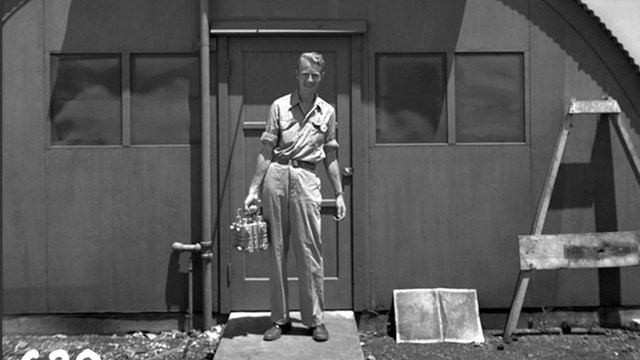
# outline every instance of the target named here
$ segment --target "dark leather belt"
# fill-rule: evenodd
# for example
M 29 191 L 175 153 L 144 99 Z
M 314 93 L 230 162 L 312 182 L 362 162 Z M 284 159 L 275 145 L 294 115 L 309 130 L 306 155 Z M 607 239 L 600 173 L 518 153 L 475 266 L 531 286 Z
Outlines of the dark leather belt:
M 276 158 L 274 161 L 282 165 L 290 165 L 295 168 L 301 168 L 312 171 L 315 171 L 316 164 L 314 163 L 304 161 L 294 160 L 282 158 Z

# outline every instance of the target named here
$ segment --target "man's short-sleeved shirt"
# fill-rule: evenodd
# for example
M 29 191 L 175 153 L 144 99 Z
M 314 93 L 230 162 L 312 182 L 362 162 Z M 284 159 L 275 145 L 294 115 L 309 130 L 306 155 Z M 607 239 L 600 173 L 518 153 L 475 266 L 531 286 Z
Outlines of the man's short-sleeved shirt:
M 316 163 L 325 158 L 325 148 L 335 148 L 339 147 L 336 137 L 336 119 L 334 107 L 316 95 L 314 106 L 305 116 L 303 112 L 298 92 L 294 92 L 275 100 L 271 106 L 267 121 L 265 130 L 261 137 L 261 142 L 274 144 L 274 157 Z

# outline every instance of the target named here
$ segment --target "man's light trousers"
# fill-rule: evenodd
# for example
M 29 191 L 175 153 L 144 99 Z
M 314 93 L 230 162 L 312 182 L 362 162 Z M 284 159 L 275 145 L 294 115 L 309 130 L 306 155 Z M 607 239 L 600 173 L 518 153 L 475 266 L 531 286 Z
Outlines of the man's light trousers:
M 269 223 L 271 269 L 270 273 L 271 293 L 271 320 L 275 323 L 284 324 L 290 321 L 289 315 L 287 269 L 287 256 L 290 244 L 296 258 L 299 292 L 300 308 L 303 324 L 309 327 L 314 327 L 323 323 L 324 298 L 324 278 L 320 216 L 320 209 L 322 198 L 320 191 L 320 178 L 310 170 L 272 162 L 270 165 L 263 181 L 262 199 L 265 218 Z

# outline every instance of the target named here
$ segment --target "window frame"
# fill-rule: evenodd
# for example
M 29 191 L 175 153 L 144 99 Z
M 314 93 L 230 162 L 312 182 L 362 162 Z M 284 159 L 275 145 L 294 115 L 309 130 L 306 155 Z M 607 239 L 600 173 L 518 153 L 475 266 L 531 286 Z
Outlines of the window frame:
M 372 119 L 370 133 L 372 147 L 439 147 L 452 145 L 457 146 L 530 146 L 530 78 L 529 51 L 525 49 L 505 49 L 495 50 L 483 49 L 461 50 L 445 50 L 433 48 L 426 51 L 380 50 L 373 53 L 372 65 L 370 69 L 372 109 L 370 113 Z M 446 95 L 447 143 L 378 143 L 376 131 L 377 122 L 378 76 L 378 57 L 386 55 L 400 55 L 415 56 L 420 55 L 433 55 L 444 54 L 446 65 Z M 458 142 L 456 138 L 456 126 L 457 122 L 456 113 L 456 55 L 491 55 L 512 54 L 522 56 L 523 105 L 524 109 L 523 116 L 523 126 L 524 134 L 523 141 L 511 142 L 494 141 L 490 142 Z
M 45 150 L 64 149 L 104 149 L 156 147 L 183 147 L 200 146 L 199 142 L 195 143 L 173 144 L 132 144 L 131 132 L 132 128 L 131 120 L 132 115 L 131 110 L 131 103 L 132 99 L 131 88 L 133 79 L 131 74 L 132 66 L 133 56 L 192 56 L 199 64 L 200 60 L 198 52 L 181 51 L 177 52 L 173 51 L 119 51 L 105 51 L 77 52 L 51 51 L 45 55 L 45 96 L 48 105 L 44 107 L 45 129 Z M 67 56 L 84 56 L 88 57 L 97 56 L 108 56 L 119 57 L 120 67 L 121 72 L 120 77 L 121 88 L 120 99 L 121 107 L 120 111 L 121 119 L 121 143 L 108 145 L 93 145 L 89 144 L 77 145 L 56 145 L 52 143 L 51 134 L 52 130 L 51 107 L 50 101 L 53 94 L 53 87 L 51 75 L 51 61 L 54 56 L 62 57 Z
M 133 99 L 132 87 L 134 83 L 135 74 L 131 71 L 134 67 L 134 62 L 136 58 L 140 59 L 161 58 L 191 58 L 197 63 L 196 66 L 197 70 L 195 76 L 198 82 L 197 87 L 197 97 L 192 98 L 200 103 L 202 94 L 201 95 L 200 60 L 199 54 L 193 53 L 170 53 L 164 52 L 160 53 L 140 52 L 129 53 L 129 61 L 128 65 L 129 69 L 129 80 L 128 84 L 129 88 L 128 94 L 129 98 L 128 102 L 129 108 L 129 119 L 130 123 L 128 128 L 129 132 L 129 146 L 134 147 L 147 147 L 170 146 L 176 146 L 199 145 L 202 134 L 201 135 L 200 123 L 198 123 L 197 137 L 192 139 L 193 134 L 190 128 L 187 135 L 189 141 L 185 143 L 133 143 L 133 137 L 133 111 L 132 107 Z M 201 109 L 198 104 L 198 118 L 201 118 Z M 191 101 L 191 96 L 188 101 Z
M 52 61 L 54 57 L 85 57 L 89 58 L 94 57 L 113 57 L 118 59 L 120 68 L 121 75 L 124 70 L 125 65 L 122 58 L 121 53 L 115 52 L 51 52 L 46 56 L 45 67 L 45 98 L 48 105 L 44 107 L 46 123 L 45 140 L 45 149 L 59 149 L 70 148 L 74 149 L 83 148 L 120 148 L 123 144 L 97 145 L 86 144 L 78 145 L 57 145 L 52 143 L 52 135 L 53 127 L 51 115 L 51 100 L 52 100 L 54 84 L 52 84 Z M 124 125 L 122 109 L 124 105 L 121 89 L 120 104 L 120 115 L 121 127 L 120 142 L 124 142 Z M 122 75 L 120 81 L 123 88 Z
M 470 51 L 462 52 L 458 51 L 453 54 L 454 58 L 453 63 L 454 72 L 457 71 L 458 59 L 463 57 L 482 56 L 494 56 L 515 55 L 521 57 L 521 66 L 522 96 L 522 112 L 523 141 L 460 141 L 457 136 L 457 131 L 459 123 L 457 113 L 455 118 L 456 134 L 454 134 L 455 140 L 455 144 L 460 145 L 469 144 L 473 145 L 492 144 L 521 144 L 526 142 L 526 128 L 527 124 L 526 119 L 526 95 L 525 95 L 527 84 L 525 81 L 525 55 L 523 52 L 507 51 L 503 51 L 499 52 L 495 51 Z M 456 89 L 452 103 L 452 105 L 456 112 L 458 109 L 456 105 L 458 98 L 456 81 L 457 83 L 458 77 L 456 73 L 456 76 L 452 76 L 453 81 L 453 85 Z
M 432 52 L 378 52 L 374 54 L 374 74 L 373 79 L 374 124 L 377 130 L 378 123 L 377 112 L 379 105 L 378 100 L 383 97 L 377 93 L 380 87 L 378 73 L 380 59 L 386 56 L 397 57 L 403 56 L 407 58 L 432 57 L 437 57 L 443 59 L 442 70 L 444 75 L 443 84 L 445 88 L 443 93 L 445 104 L 440 117 L 445 116 L 445 121 L 444 126 L 446 127 L 444 141 L 430 142 L 419 142 L 395 143 L 391 142 L 381 143 L 377 143 L 377 132 L 374 128 L 374 144 L 382 146 L 388 145 L 393 146 L 420 145 L 431 145 L 433 146 L 446 145 L 450 136 L 449 119 L 450 114 L 448 110 L 450 99 L 448 79 L 446 75 L 449 71 L 448 53 L 444 51 L 434 51 Z

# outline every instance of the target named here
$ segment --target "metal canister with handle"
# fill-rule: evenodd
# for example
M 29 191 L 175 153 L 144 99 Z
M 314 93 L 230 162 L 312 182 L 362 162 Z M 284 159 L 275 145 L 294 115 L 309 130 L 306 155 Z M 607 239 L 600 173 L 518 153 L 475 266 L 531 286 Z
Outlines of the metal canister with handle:
M 236 221 L 230 227 L 232 234 L 233 246 L 236 250 L 251 253 L 268 249 L 269 245 L 268 234 L 268 224 L 260 214 L 257 206 L 251 206 L 248 212 L 240 207 L 237 211 Z

